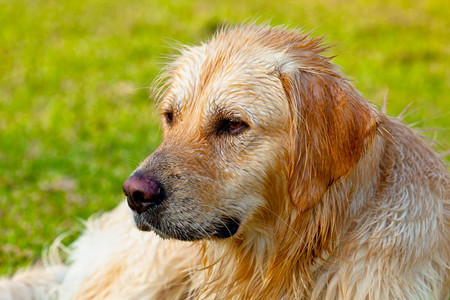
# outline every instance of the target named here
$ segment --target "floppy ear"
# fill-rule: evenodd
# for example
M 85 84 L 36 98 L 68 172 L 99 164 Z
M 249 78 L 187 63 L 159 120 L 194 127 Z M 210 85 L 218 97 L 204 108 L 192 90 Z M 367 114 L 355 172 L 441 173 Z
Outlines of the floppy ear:
M 301 213 L 318 204 L 326 191 L 333 183 L 349 174 L 358 162 L 371 142 L 377 127 L 374 113 L 352 85 L 339 75 L 332 72 L 319 72 L 309 69 L 304 70 L 298 70 L 293 74 L 284 74 L 280 76 L 286 94 L 291 106 L 291 143 L 290 147 L 291 165 L 289 175 L 289 193 L 292 201 Z

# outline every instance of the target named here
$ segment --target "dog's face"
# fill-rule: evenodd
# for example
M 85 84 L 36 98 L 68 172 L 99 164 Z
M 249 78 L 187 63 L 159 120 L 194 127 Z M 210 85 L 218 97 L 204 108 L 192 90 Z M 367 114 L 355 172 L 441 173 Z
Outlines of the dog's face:
M 285 160 L 284 140 L 286 142 L 289 108 L 281 83 L 268 62 L 252 59 L 254 53 L 247 53 L 248 57 L 237 56 L 225 58 L 218 52 L 209 53 L 205 46 L 192 49 L 173 64 L 168 88 L 161 103 L 162 124 L 164 141 L 155 152 L 144 161 L 134 173 L 135 181 L 150 180 L 158 186 L 156 203 L 140 211 L 136 207 L 139 203 L 130 204 L 136 210 L 134 215 L 138 228 L 145 230 L 153 230 L 164 237 L 171 237 L 183 240 L 196 240 L 212 236 L 224 238 L 234 235 L 239 228 L 264 202 L 275 173 L 283 173 L 280 162 Z
M 328 118 L 324 121 L 311 120 L 316 127 L 321 127 L 323 123 L 326 128 L 300 128 L 298 119 L 308 120 L 307 115 L 301 116 L 302 109 L 309 111 L 319 109 L 329 111 L 330 103 L 317 103 L 317 107 L 295 104 L 300 101 L 291 95 L 299 89 L 297 77 L 292 74 L 293 68 L 283 51 L 270 44 L 270 35 L 266 44 L 251 39 L 251 29 L 219 34 L 208 44 L 183 50 L 181 55 L 168 69 L 168 79 L 160 107 L 164 141 L 152 155 L 145 159 L 133 174 L 124 184 L 124 191 L 133 210 L 136 224 L 141 230 L 153 230 L 162 237 L 193 241 L 206 238 L 227 238 L 248 228 L 247 224 L 264 209 L 275 212 L 277 205 L 284 206 L 291 194 L 298 198 L 301 184 L 310 184 L 308 198 L 319 198 L 332 181 L 345 174 L 348 170 L 336 171 L 334 178 L 320 173 L 321 167 L 307 168 L 314 155 L 328 151 L 314 136 L 311 142 L 306 137 L 299 139 L 299 129 L 308 132 L 308 138 L 313 130 L 340 130 L 346 121 L 334 126 Z M 327 96 L 320 87 L 313 87 L 313 93 Z M 297 165 L 301 165 L 301 175 L 294 174 L 293 169 L 300 169 Z M 327 145 L 335 142 L 331 139 L 322 143 Z M 329 162 L 323 161 L 312 165 L 325 164 Z M 345 161 L 346 156 L 337 158 Z M 290 182 L 296 182 L 294 189 Z M 296 199 L 289 199 L 295 205 Z M 309 80 L 306 76 L 303 84 Z M 313 143 L 310 148 L 306 143 Z M 319 111 L 321 118 L 324 113 Z

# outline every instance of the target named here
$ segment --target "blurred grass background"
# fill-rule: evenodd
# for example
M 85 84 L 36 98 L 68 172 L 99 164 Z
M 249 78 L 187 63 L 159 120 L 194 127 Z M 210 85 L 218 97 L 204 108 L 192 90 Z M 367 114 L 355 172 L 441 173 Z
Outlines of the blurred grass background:
M 410 103 L 413 107 L 406 118 L 409 123 L 421 122 L 417 127 L 445 129 L 425 133 L 443 145 L 439 151 L 446 151 L 450 142 L 449 126 L 450 108 L 449 92 L 450 82 L 450 2 L 441 0 L 423 1 L 376 1 L 360 0 L 298 1 L 242 0 L 238 1 L 110 0 L 2 0 L 0 7 L 0 274 L 10 274 L 19 267 L 26 266 L 40 257 L 42 248 L 48 246 L 57 235 L 70 230 L 83 228 L 80 221 L 99 211 L 107 211 L 123 199 L 121 185 L 139 162 L 155 149 L 160 141 L 158 121 L 147 89 L 164 64 L 164 58 L 170 51 L 169 42 L 175 40 L 183 43 L 194 44 L 209 37 L 219 24 L 240 22 L 256 18 L 261 21 L 270 20 L 271 24 L 300 25 L 318 35 L 325 35 L 328 42 L 336 45 L 329 53 L 339 55 L 335 60 L 367 98 L 379 105 L 387 94 L 389 114 L 397 115 Z

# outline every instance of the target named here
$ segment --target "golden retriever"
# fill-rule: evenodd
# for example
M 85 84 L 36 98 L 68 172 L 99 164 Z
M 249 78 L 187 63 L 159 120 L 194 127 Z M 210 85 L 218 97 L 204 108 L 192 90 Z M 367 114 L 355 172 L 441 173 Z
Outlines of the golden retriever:
M 73 244 L 66 264 L 56 262 L 20 273 L 11 279 L 3 279 L 0 285 L 1 295 L 7 299 L 55 298 L 68 299 L 447 299 L 449 288 L 449 266 L 450 176 L 445 166 L 416 133 L 398 120 L 387 117 L 366 101 L 323 52 L 321 39 L 281 27 L 243 25 L 220 30 L 210 41 L 199 46 L 183 48 L 164 76 L 160 105 L 164 140 L 157 150 L 143 161 L 123 186 L 128 201 L 111 212 L 88 222 L 85 233 Z

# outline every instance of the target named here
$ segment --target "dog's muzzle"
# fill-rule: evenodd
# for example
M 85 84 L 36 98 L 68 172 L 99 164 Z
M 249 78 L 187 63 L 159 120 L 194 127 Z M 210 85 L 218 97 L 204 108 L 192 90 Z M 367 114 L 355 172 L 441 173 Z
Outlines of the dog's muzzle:
M 134 213 L 133 217 L 137 227 L 141 230 L 146 231 L 153 231 L 163 238 L 173 238 L 185 241 L 191 241 L 214 237 L 220 239 L 226 239 L 236 234 L 239 229 L 241 221 L 237 218 L 220 214 L 213 217 L 208 221 L 201 221 L 195 216 L 202 216 L 202 212 L 173 202 L 167 195 L 171 194 L 169 189 L 165 189 L 154 173 L 144 173 L 136 172 L 126 180 L 122 187 L 129 206 Z M 190 219 L 186 221 L 186 217 L 190 215 Z M 175 212 L 178 211 L 179 215 Z

